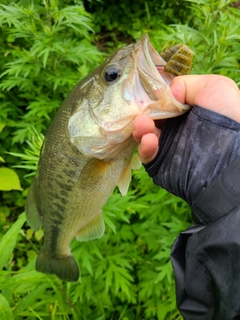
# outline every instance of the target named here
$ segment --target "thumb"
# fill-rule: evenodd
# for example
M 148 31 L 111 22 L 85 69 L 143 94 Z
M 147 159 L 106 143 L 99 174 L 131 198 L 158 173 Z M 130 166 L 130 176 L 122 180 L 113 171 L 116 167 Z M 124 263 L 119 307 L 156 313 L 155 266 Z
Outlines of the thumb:
M 240 122 L 240 110 L 239 106 L 240 96 L 239 90 L 235 82 L 229 78 L 224 76 L 216 75 L 189 75 L 185 76 L 181 76 L 174 78 L 170 86 L 172 92 L 176 99 L 182 103 L 186 103 L 192 106 L 195 104 L 219 113 L 231 118 L 239 122 Z
M 188 75 L 186 76 L 179 76 L 174 78 L 170 86 L 172 92 L 176 99 L 182 103 L 186 103 L 190 105 L 194 105 L 196 102 L 196 98 L 202 91 L 205 87 L 211 83 L 214 79 L 210 78 L 214 78 L 219 76 L 211 75 Z

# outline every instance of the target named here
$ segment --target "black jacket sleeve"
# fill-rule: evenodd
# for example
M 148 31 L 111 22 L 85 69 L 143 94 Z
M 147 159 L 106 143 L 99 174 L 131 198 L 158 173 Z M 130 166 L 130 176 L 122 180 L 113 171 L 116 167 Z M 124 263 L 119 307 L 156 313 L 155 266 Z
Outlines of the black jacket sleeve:
M 157 184 L 187 201 L 192 206 L 192 215 L 195 225 L 180 234 L 173 245 L 171 257 L 176 280 L 177 300 L 178 307 L 185 320 L 235 320 L 240 319 L 240 124 L 228 118 L 197 106 L 190 112 L 182 117 L 168 120 L 163 130 L 158 156 L 146 166 L 146 170 Z
M 171 257 L 176 279 L 177 299 L 178 307 L 185 319 L 198 320 L 235 320 L 240 319 L 240 204 L 240 175 L 235 173 L 240 173 L 240 158 L 238 158 L 227 168 L 211 183 L 207 189 L 202 192 L 198 200 L 193 207 L 193 215 L 196 220 L 196 215 L 204 219 L 207 224 L 197 225 L 181 233 L 175 242 L 172 250 Z

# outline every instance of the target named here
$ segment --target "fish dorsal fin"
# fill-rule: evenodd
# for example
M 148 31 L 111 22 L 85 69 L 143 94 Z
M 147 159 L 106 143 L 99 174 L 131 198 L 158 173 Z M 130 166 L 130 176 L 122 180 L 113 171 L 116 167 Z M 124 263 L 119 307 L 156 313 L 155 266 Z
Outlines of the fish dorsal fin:
M 135 170 L 140 168 L 141 164 L 140 157 L 139 159 L 138 155 L 134 154 L 130 162 L 123 172 L 119 180 L 117 185 L 122 196 L 126 195 L 128 191 L 129 186 L 131 181 L 131 170 L 133 169 Z
M 102 237 L 104 233 L 105 229 L 105 226 L 102 211 L 100 211 L 100 213 L 96 216 L 94 218 L 91 222 L 78 232 L 75 236 L 78 241 L 86 241 Z
M 29 190 L 27 197 L 26 206 L 25 205 L 26 218 L 28 223 L 33 230 L 38 231 L 42 226 L 42 218 L 37 207 L 36 199 L 35 197 L 37 188 L 36 187 L 36 180 L 34 179 L 32 184 Z

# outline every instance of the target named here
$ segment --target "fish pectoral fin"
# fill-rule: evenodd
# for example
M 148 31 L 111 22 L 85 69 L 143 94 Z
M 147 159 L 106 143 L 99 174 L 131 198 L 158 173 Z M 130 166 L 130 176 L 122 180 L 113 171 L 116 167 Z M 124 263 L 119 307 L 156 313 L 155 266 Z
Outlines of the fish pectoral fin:
M 35 178 L 29 190 L 27 197 L 26 206 L 25 205 L 26 218 L 28 223 L 32 229 L 36 231 L 40 229 L 42 226 L 42 218 L 37 207 L 35 196 L 36 188 L 36 181 Z
M 91 240 L 102 237 L 105 231 L 105 226 L 102 211 L 100 211 L 100 212 L 91 222 L 78 232 L 75 236 L 78 241 L 86 241 Z
M 134 169 L 139 169 L 141 165 L 141 162 L 139 157 L 137 156 L 139 155 L 134 154 L 130 162 L 123 172 L 119 180 L 117 185 L 122 196 L 126 195 L 128 191 L 129 186 L 131 181 L 131 170 Z

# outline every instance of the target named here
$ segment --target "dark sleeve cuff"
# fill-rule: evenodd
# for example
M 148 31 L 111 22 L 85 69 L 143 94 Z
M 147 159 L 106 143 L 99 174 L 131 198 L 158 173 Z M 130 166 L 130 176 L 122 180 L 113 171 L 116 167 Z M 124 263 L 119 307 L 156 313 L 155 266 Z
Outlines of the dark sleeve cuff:
M 191 111 L 179 117 L 167 119 L 163 128 L 158 153 L 154 160 L 147 164 L 145 168 L 148 173 L 153 179 L 154 183 L 174 194 L 180 197 L 193 206 L 202 191 L 207 188 L 212 181 L 240 155 L 240 124 L 232 119 L 207 109 L 198 106 L 194 106 Z
M 238 132 L 240 131 L 240 123 L 232 119 L 197 105 L 194 105 L 192 109 L 188 112 L 178 117 L 167 119 L 164 126 L 162 130 L 162 134 L 159 145 L 159 150 L 156 156 L 152 161 L 147 164 L 143 164 L 145 169 L 152 178 L 158 171 L 158 164 L 161 153 L 164 151 L 166 152 L 164 145 L 167 140 L 172 141 L 176 133 L 181 127 L 181 125 L 189 115 L 192 112 L 196 117 L 200 118 L 204 121 L 214 124 L 228 130 L 232 130 Z

